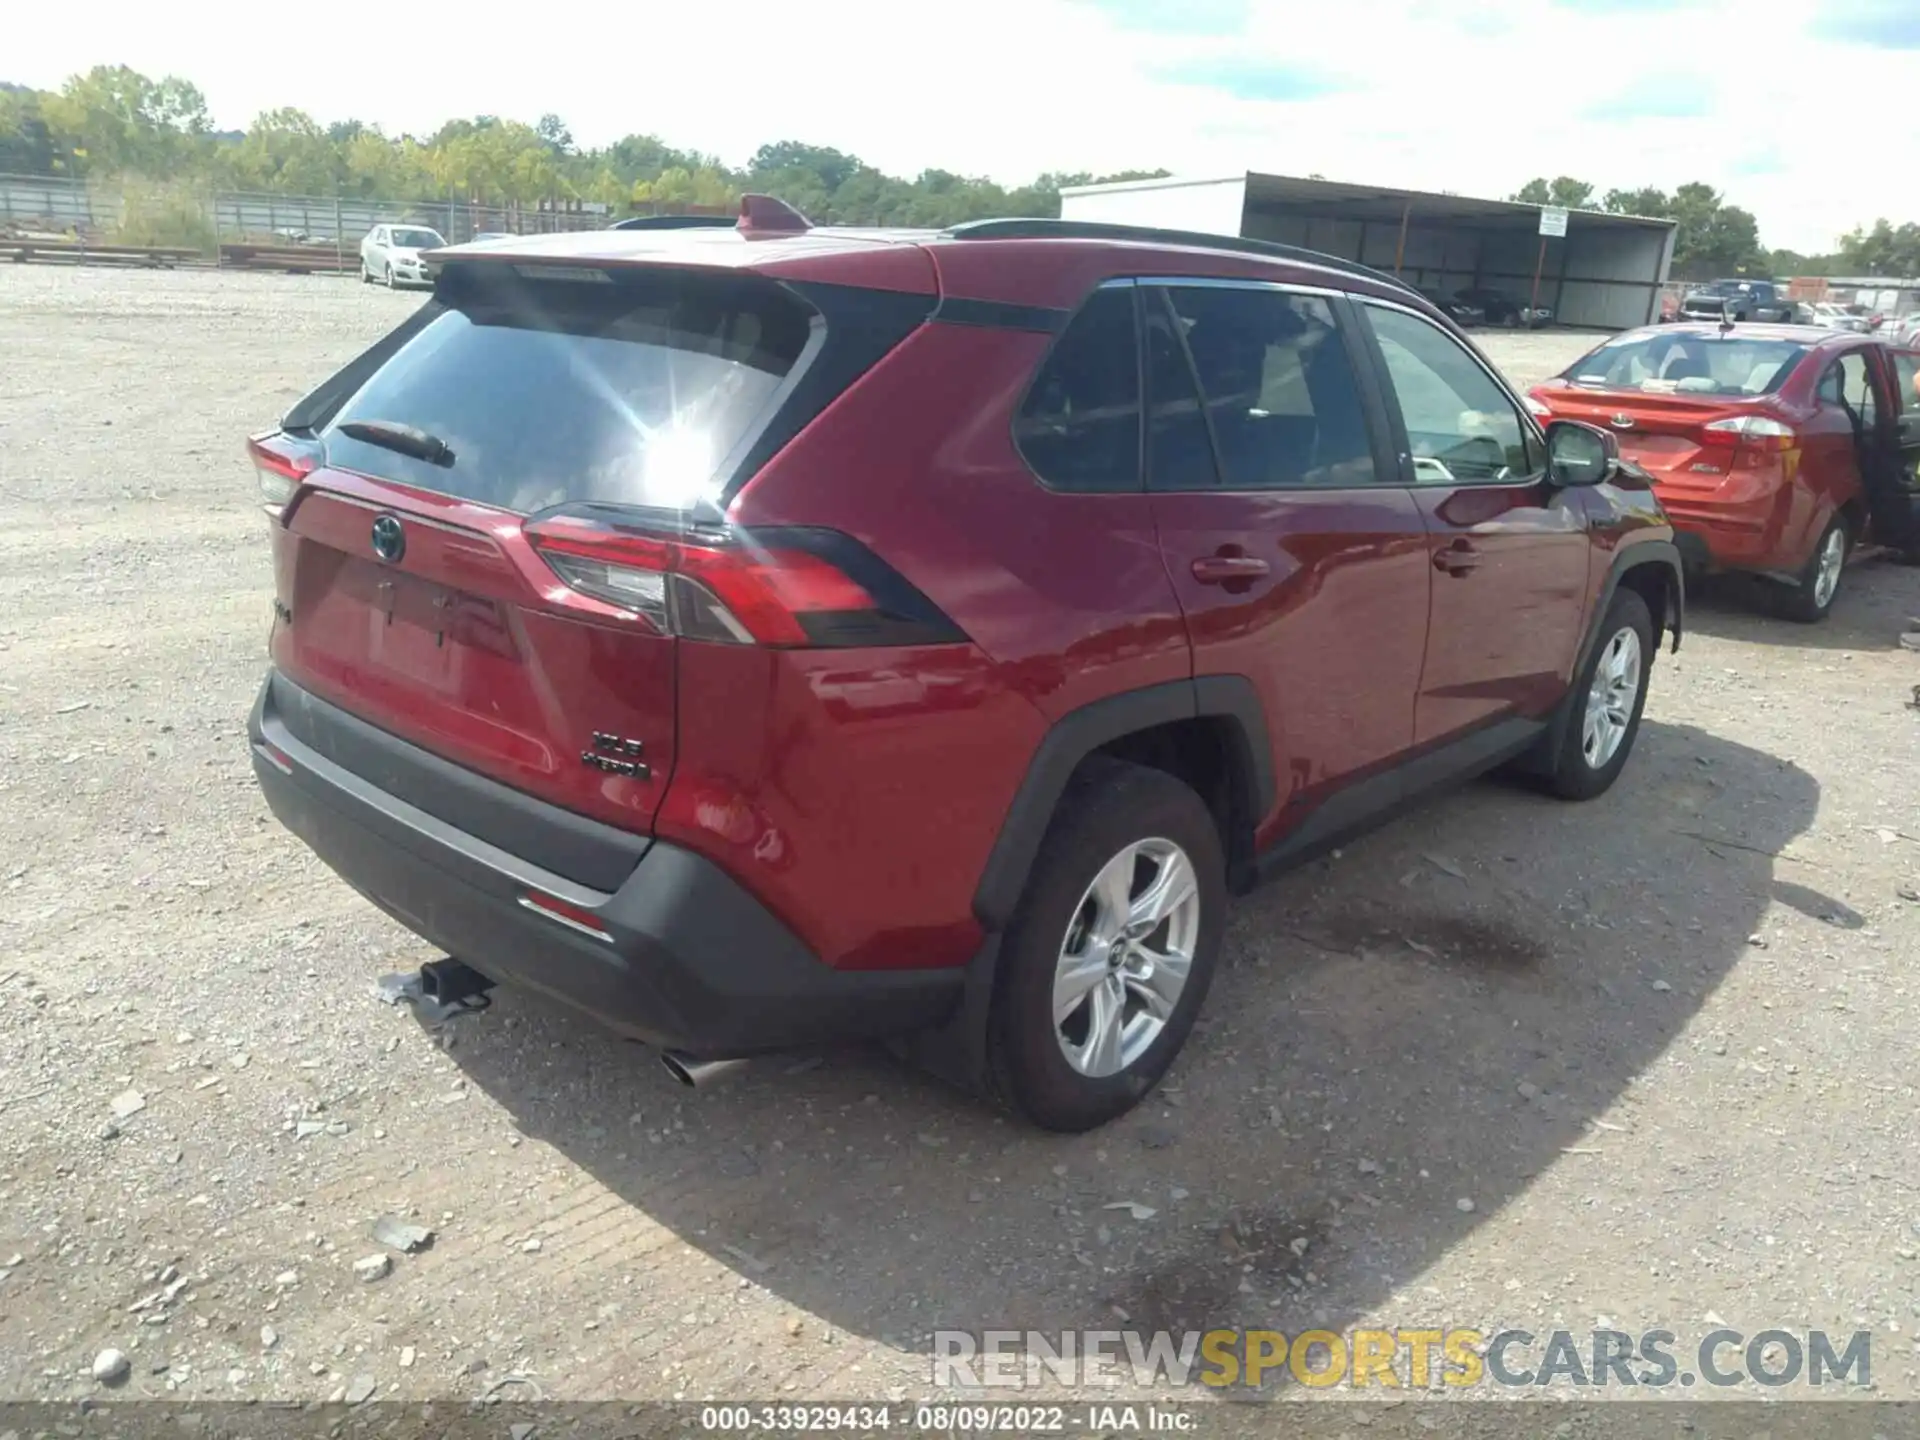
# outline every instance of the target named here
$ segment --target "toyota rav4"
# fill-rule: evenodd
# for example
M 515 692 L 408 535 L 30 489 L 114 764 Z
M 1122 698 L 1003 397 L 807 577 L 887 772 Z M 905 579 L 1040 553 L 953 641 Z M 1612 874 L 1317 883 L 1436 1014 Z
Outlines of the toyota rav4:
M 1648 481 L 1592 426 L 1539 423 L 1476 349 L 1409 286 L 1348 261 L 1259 242 L 1066 222 L 987 221 L 942 232 L 816 230 L 779 202 L 749 196 L 738 223 L 644 227 L 439 250 L 433 300 L 249 443 L 271 529 L 276 590 L 269 673 L 249 726 L 256 772 L 274 813 L 360 893 L 459 963 L 458 975 L 541 990 L 666 1053 L 682 1072 L 792 1046 L 887 1038 L 1052 1129 L 1085 1129 L 1123 1112 L 1155 1085 L 1187 1037 L 1218 962 L 1228 897 L 1447 783 L 1511 762 L 1564 798 L 1598 796 L 1629 759 L 1657 647 L 1682 628 L 1680 560 Z

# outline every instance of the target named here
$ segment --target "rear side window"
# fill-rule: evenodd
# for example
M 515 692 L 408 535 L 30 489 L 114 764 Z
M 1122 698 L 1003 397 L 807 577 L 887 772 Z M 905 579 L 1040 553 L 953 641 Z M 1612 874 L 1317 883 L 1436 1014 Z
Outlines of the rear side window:
M 1133 291 L 1128 287 L 1098 290 L 1073 319 L 1039 371 L 1015 422 L 1014 435 L 1020 452 L 1040 479 L 1053 489 L 1077 492 L 1125 491 L 1140 489 L 1140 399 Z
M 1896 352 L 1893 357 L 1896 375 L 1897 397 L 1902 410 L 1909 413 L 1920 412 L 1920 354 L 1909 352 Z
M 1693 334 L 1630 335 L 1600 346 L 1565 372 L 1563 378 L 1577 384 L 1660 393 L 1692 393 L 1739 396 L 1754 396 L 1775 393 L 1806 353 L 1805 347 L 1789 341 L 1743 338 L 1737 330 L 1727 337 Z
M 1204 397 L 1224 488 L 1240 490 L 1298 487 L 1345 487 L 1373 482 L 1376 477 L 1371 446 L 1354 372 L 1330 307 L 1320 296 L 1251 288 L 1198 286 L 1167 289 Z
M 446 308 L 400 348 L 333 417 L 323 436 L 331 465 L 521 513 L 576 500 L 668 509 L 685 508 L 702 498 L 726 456 L 767 417 L 808 342 L 814 313 L 772 282 L 665 271 L 641 272 L 611 280 L 525 280 L 504 267 L 473 267 L 475 275 L 443 281 L 437 300 Z M 439 440 L 452 454 L 439 464 L 343 433 L 353 423 L 408 427 Z

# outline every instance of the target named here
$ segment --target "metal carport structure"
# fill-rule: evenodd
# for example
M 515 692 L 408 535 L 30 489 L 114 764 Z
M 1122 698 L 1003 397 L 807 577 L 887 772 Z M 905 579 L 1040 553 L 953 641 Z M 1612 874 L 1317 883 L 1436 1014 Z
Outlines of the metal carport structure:
M 1358 261 L 1447 293 L 1466 287 L 1494 288 L 1525 304 L 1532 295 L 1538 272 L 1539 298 L 1562 324 L 1617 329 L 1650 323 L 1658 316 L 1659 295 L 1671 267 L 1675 228 L 1673 221 L 1582 210 L 1570 211 L 1565 237 L 1540 236 L 1541 207 L 1531 204 L 1246 171 L 1238 176 L 1197 179 L 1168 178 L 1063 189 L 1060 198 L 1065 219 L 1145 225 L 1283 242 Z

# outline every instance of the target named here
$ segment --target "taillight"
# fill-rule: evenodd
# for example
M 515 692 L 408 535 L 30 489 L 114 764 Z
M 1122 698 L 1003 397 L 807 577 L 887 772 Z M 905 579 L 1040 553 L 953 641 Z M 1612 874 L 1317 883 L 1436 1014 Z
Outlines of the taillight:
M 280 432 L 270 432 L 248 438 L 247 450 L 256 470 L 263 508 L 269 516 L 278 519 L 304 478 L 318 467 L 318 456 Z
M 966 637 L 931 601 L 858 542 L 838 532 L 813 529 L 730 530 L 722 534 L 652 534 L 612 529 L 571 517 L 552 517 L 527 524 L 526 535 L 558 578 L 575 591 L 627 611 L 663 635 L 717 643 L 793 648 L 954 643 Z
M 1800 438 L 1792 426 L 1766 416 L 1747 415 L 1728 418 L 1708 423 L 1701 428 L 1702 443 L 1713 445 L 1745 445 L 1756 450 L 1776 452 L 1791 450 L 1797 446 Z

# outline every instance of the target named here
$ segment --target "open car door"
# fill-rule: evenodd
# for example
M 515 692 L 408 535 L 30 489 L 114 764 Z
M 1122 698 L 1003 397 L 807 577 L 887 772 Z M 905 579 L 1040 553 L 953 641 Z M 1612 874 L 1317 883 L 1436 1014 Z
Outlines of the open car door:
M 1890 377 L 1895 396 L 1893 444 L 1897 463 L 1873 467 L 1876 473 L 1867 479 L 1867 496 L 1874 540 L 1920 559 L 1920 350 L 1887 348 Z

